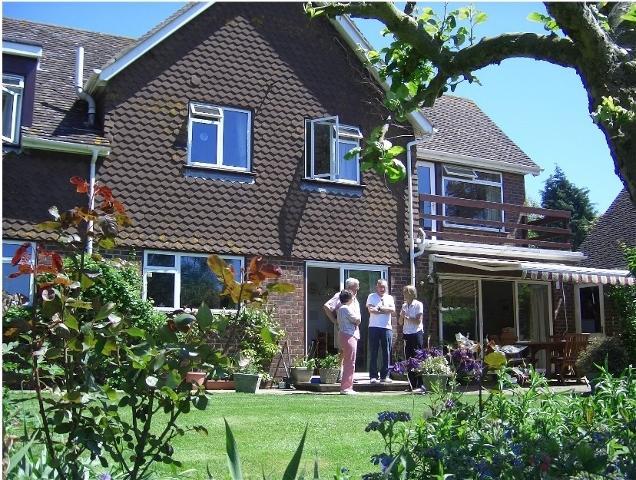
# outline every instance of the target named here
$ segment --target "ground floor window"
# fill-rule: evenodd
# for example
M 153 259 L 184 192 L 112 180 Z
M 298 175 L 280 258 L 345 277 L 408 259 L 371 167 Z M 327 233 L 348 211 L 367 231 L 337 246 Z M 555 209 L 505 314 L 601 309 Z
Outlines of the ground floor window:
M 604 333 L 604 306 L 603 289 L 602 285 L 585 285 L 583 286 L 577 286 L 575 290 L 576 314 L 577 332 L 583 333 L 600 334 Z
M 453 344 L 457 333 L 482 342 L 491 338 L 500 344 L 510 344 L 520 341 L 545 341 L 551 334 L 551 311 L 550 284 L 546 282 L 481 278 L 441 278 L 439 283 L 440 329 L 440 337 L 444 344 Z
M 2 241 L 2 263 L 3 273 L 2 288 L 3 294 L 16 295 L 20 296 L 23 304 L 30 304 L 32 300 L 33 275 L 22 275 L 15 278 L 9 278 L 11 274 L 18 271 L 19 266 L 12 265 L 12 260 L 17 251 L 25 242 L 19 241 L 7 241 Z M 34 262 L 35 247 L 33 243 L 27 242 L 29 247 L 23 256 L 21 262 Z
M 232 308 L 236 306 L 226 297 L 221 297 L 222 286 L 217 278 L 208 267 L 207 262 L 208 255 L 203 254 L 181 253 L 158 251 L 145 251 L 144 256 L 144 298 L 153 300 L 156 307 L 161 309 L 198 308 L 203 301 L 212 309 Z M 234 270 L 236 281 L 240 280 L 244 262 L 243 257 L 229 256 L 221 256 Z

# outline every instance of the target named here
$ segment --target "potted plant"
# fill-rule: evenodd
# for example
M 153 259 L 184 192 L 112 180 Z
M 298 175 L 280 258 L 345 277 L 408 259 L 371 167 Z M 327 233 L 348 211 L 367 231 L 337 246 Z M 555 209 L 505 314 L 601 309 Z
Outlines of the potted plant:
M 325 357 L 317 360 L 321 384 L 333 384 L 337 383 L 338 378 L 340 371 L 340 365 L 341 363 L 340 356 L 336 354 L 337 355 L 328 355 Z
M 259 388 L 262 377 L 262 370 L 259 364 L 255 360 L 255 352 L 249 350 L 245 350 L 240 354 L 238 362 L 238 369 L 234 374 L 235 388 L 236 392 L 255 393 Z
M 234 380 L 231 380 L 231 375 L 234 367 L 230 364 L 224 368 L 214 367 L 209 373 L 205 384 L 206 390 L 235 390 L 235 384 Z
M 448 382 L 452 375 L 452 371 L 448 361 L 445 356 L 441 355 L 439 356 L 430 356 L 421 361 L 415 371 L 421 375 L 422 381 L 422 385 L 426 391 L 444 390 L 447 386 Z
M 295 361 L 293 366 L 291 368 L 291 376 L 293 384 L 305 383 L 309 383 L 313 374 L 314 370 L 316 366 L 316 360 L 312 358 L 301 357 Z

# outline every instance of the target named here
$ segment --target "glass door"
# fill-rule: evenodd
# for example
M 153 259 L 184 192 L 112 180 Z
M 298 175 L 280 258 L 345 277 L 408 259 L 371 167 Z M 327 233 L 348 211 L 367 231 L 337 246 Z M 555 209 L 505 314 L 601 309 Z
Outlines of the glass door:
M 356 369 L 361 370 L 367 370 L 368 364 L 368 336 L 369 314 L 366 305 L 366 301 L 369 294 L 375 291 L 375 287 L 378 280 L 384 277 L 384 272 L 379 270 L 366 270 L 344 269 L 344 279 L 351 278 L 355 278 L 360 282 L 360 286 L 357 298 L 360 304 L 361 316 L 362 318 L 360 328 L 360 333 L 361 337 L 358 343 L 356 362 Z

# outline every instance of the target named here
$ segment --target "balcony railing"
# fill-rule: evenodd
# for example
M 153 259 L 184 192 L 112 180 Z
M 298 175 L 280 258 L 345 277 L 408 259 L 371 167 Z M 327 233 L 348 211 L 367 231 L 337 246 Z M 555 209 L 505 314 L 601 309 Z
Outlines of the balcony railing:
M 571 232 L 569 226 L 571 213 L 568 211 L 531 207 L 520 205 L 426 194 L 419 194 L 420 202 L 431 202 L 431 213 L 426 213 L 420 209 L 420 218 L 436 222 L 436 238 L 444 240 L 517 246 L 571 250 Z M 446 215 L 444 205 L 493 210 L 504 213 L 502 221 Z

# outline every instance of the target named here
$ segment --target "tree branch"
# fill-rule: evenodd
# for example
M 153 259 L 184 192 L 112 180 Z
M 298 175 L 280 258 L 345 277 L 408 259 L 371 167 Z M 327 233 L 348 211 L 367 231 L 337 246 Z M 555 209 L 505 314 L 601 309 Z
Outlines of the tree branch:
M 373 19 L 380 21 L 394 34 L 397 39 L 411 45 L 415 51 L 420 57 L 432 60 L 441 60 L 441 49 L 442 45 L 424 30 L 413 17 L 398 10 L 393 4 L 385 2 L 328 3 L 324 2 L 311 3 L 307 4 L 317 11 L 333 18 L 345 14 L 354 18 Z
M 510 33 L 482 39 L 477 43 L 461 50 L 453 55 L 449 66 L 445 68 L 451 75 L 450 76 L 473 71 L 494 64 L 498 64 L 505 59 L 522 57 L 546 61 L 560 66 L 577 68 L 580 60 L 579 52 L 571 40 L 553 35 L 548 36 L 531 33 Z

